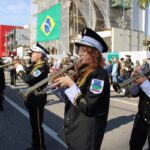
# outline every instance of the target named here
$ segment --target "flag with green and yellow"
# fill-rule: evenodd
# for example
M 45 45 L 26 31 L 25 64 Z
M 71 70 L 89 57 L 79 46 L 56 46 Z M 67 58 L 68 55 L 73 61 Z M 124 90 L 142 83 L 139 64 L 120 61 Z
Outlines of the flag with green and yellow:
M 60 20 L 61 8 L 61 4 L 59 3 L 55 5 L 49 8 L 49 9 L 42 12 L 37 15 L 37 28 L 36 41 L 39 42 L 44 42 L 52 40 L 59 39 L 60 35 Z

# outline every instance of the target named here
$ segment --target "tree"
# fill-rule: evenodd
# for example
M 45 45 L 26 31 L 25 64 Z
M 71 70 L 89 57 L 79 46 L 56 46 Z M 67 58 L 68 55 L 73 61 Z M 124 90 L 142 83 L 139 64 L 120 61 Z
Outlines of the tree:
M 148 7 L 150 0 L 139 0 L 138 3 L 139 1 L 140 8 L 145 9 Z

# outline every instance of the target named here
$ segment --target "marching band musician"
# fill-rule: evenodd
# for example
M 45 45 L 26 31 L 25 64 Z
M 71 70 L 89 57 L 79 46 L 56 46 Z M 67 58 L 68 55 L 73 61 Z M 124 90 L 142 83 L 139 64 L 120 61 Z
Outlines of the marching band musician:
M 30 73 L 34 66 L 34 62 L 32 62 L 31 57 L 32 55 L 32 51 L 30 50 L 27 51 L 28 60 L 25 66 L 24 65 L 26 73 Z
M 30 122 L 30 123 L 32 130 L 32 145 L 31 147 L 26 149 L 27 150 L 46 150 L 46 147 L 44 141 L 44 132 L 42 127 L 44 111 L 44 107 L 46 103 L 47 95 L 48 94 L 38 95 L 34 94 L 36 93 L 31 93 L 27 98 L 27 99 L 25 102 L 25 104 L 29 112 Z M 48 56 L 46 55 L 49 54 L 47 50 L 37 43 L 37 45 L 33 45 L 33 48 L 31 49 L 32 53 L 31 59 L 35 64 L 33 68 L 29 74 L 25 72 L 25 71 L 22 65 L 18 63 L 16 64 L 15 65 L 17 74 L 21 77 L 23 81 L 29 85 L 29 87 L 33 86 L 34 85 L 40 81 L 44 79 L 48 76 L 49 68 L 47 63 L 44 59 Z M 40 87 L 41 90 L 47 86 L 47 84 L 44 85 Z
M 57 78 L 54 82 L 52 86 L 59 86 L 67 88 L 64 92 L 66 96 L 65 110 L 64 123 L 65 134 L 66 142 L 68 146 L 68 150 L 99 150 L 102 142 L 107 122 L 108 113 L 109 109 L 110 89 L 109 78 L 107 72 L 103 67 L 103 62 L 102 53 L 108 51 L 107 45 L 101 37 L 94 31 L 88 28 L 84 28 L 82 32 L 82 37 L 81 41 L 75 44 L 77 47 L 77 52 L 81 60 L 81 67 L 79 68 L 78 77 L 73 80 L 68 76 Z
M 10 66 L 10 70 L 9 68 L 10 72 L 11 85 L 12 87 L 16 86 L 16 71 L 14 67 L 15 66 Z M 13 54 L 11 54 L 10 64 L 13 63 L 14 63 L 15 59 Z
M 131 74 L 134 69 L 134 65 L 132 61 L 131 60 L 131 56 L 130 55 L 126 55 L 126 57 L 124 69 L 125 73 L 124 71 L 124 79 L 129 79 L 131 76 Z M 124 96 L 125 96 L 129 97 L 130 95 L 129 94 L 128 87 L 125 91 Z
M 150 149 L 150 83 L 149 79 L 144 76 L 140 76 L 137 80 L 133 81 L 139 85 L 129 88 L 129 90 L 130 94 L 134 97 L 138 97 L 139 96 L 138 112 L 137 112 L 134 123 L 131 135 L 130 142 L 130 150 L 142 150 L 148 136 L 148 140 L 149 148 L 147 149 Z M 139 66 L 136 68 L 137 69 L 133 71 L 132 76 L 133 77 L 139 74 L 142 70 L 141 66 Z

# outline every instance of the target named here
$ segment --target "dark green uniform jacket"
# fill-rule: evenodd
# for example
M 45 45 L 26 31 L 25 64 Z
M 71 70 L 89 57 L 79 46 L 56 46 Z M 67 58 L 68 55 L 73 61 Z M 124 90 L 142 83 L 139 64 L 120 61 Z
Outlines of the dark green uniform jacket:
M 47 62 L 43 62 L 37 65 L 34 65 L 34 66 L 30 73 L 29 74 L 22 71 L 19 72 L 19 74 L 25 83 L 27 83 L 29 86 L 30 87 L 34 85 L 44 79 L 47 78 L 49 70 L 49 68 L 47 64 L 45 63 Z M 31 93 L 28 97 L 26 103 L 28 104 L 26 105 L 34 106 L 35 106 L 35 107 L 46 103 L 47 95 L 48 94 L 40 95 L 36 95 L 33 93 Z M 47 86 L 47 84 L 44 84 L 44 85 L 40 87 L 41 88 L 37 90 L 41 90 Z
M 4 69 L 2 68 L 0 68 L 0 91 L 3 91 L 5 88 L 5 80 Z M 3 65 L 3 64 L 0 60 L 0 66 Z
M 150 99 L 143 91 L 139 86 L 135 86 L 135 87 L 129 89 L 130 92 L 133 97 L 137 97 L 139 96 L 138 112 L 138 116 L 139 114 L 144 120 L 146 122 L 149 124 L 150 124 Z
M 72 104 L 69 100 L 67 100 L 65 108 L 64 126 L 65 130 L 66 139 L 68 147 L 69 150 L 99 150 L 104 134 L 107 122 L 108 113 L 109 109 L 110 89 L 109 80 L 108 74 L 106 70 L 102 68 L 97 68 L 96 70 L 92 72 L 87 76 L 86 80 L 80 87 L 80 89 L 82 93 L 76 100 L 76 106 Z M 97 81 L 102 83 L 104 80 L 104 84 L 103 88 L 100 93 L 95 92 L 94 94 L 91 84 L 92 86 L 92 81 Z

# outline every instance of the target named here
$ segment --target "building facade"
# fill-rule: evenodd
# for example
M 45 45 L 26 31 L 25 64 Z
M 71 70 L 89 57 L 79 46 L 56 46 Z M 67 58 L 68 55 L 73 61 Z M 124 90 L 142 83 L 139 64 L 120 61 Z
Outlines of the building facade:
M 6 46 L 7 40 L 7 33 L 11 31 L 13 29 L 18 28 L 22 28 L 17 26 L 4 25 L 0 25 L 0 57 L 4 57 L 9 55 L 10 54 L 6 52 L 10 50 L 9 49 L 8 50 Z
M 39 0 L 32 0 L 32 7 L 33 7 L 32 11 L 33 21 L 31 32 L 32 37 L 31 38 L 31 44 L 36 42 L 36 34 L 37 14 L 38 14 L 48 9 L 59 2 L 61 3 L 61 32 L 60 39 L 41 43 L 51 51 L 52 50 L 58 54 L 66 54 L 68 50 L 74 53 L 75 48 L 73 43 L 79 40 L 79 36 L 82 30 L 85 26 L 89 27 L 98 32 L 108 30 L 112 30 L 112 28 L 119 28 L 125 30 L 140 32 L 140 34 L 145 31 L 145 11 L 138 8 L 137 0 L 88 0 L 84 1 L 76 0 L 45 0 L 44 2 Z M 110 50 L 114 51 L 112 42 L 112 37 L 104 37 L 109 46 Z M 135 41 L 131 31 L 130 40 Z M 140 40 L 137 41 L 143 41 L 140 39 L 144 36 L 139 36 Z M 131 48 L 131 42 L 126 41 L 128 45 L 130 42 L 130 46 Z M 116 50 L 117 51 L 124 51 L 124 49 Z M 125 50 L 128 51 L 134 50 L 130 48 L 130 49 Z M 138 47 L 134 49 L 142 49 Z M 139 20 L 137 25 L 137 19 Z
M 29 30 L 25 29 L 12 29 L 11 31 L 7 33 L 7 41 L 6 45 L 7 49 L 11 50 L 9 51 L 14 51 L 15 49 L 16 48 L 21 46 L 25 47 L 29 47 L 30 43 L 30 34 Z

